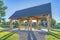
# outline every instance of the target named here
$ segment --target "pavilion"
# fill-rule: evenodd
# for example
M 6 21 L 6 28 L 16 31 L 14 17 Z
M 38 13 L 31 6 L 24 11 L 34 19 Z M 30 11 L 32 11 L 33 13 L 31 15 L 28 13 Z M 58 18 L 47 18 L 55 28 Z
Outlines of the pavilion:
M 32 20 L 36 20 L 36 24 L 38 28 L 38 21 L 42 19 L 46 19 L 47 21 L 47 30 L 49 31 L 51 25 L 50 24 L 50 19 L 52 18 L 51 9 L 51 3 L 47 3 L 45 4 L 36 6 L 24 9 L 16 11 L 10 18 L 9 16 L 10 22 L 10 28 L 12 28 L 12 21 L 14 20 L 18 20 L 19 30 L 21 27 L 21 22 L 25 20 L 27 20 L 28 24 L 29 22 L 28 27 L 30 27 L 30 30 L 32 30 Z

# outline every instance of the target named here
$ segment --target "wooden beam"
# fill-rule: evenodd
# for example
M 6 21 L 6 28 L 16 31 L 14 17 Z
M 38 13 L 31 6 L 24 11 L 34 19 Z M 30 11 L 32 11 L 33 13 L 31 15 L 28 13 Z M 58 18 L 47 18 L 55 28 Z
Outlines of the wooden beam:
M 12 20 L 10 18 L 10 27 L 12 30 Z
M 16 17 L 15 19 L 11 19 L 14 20 L 18 20 Z
M 47 24 L 48 28 L 47 26 L 48 32 L 49 32 L 51 24 L 50 26 L 50 15 L 48 15 L 47 18 Z
M 46 18 L 48 16 L 46 15 L 47 16 L 39 15 L 41 16 L 37 16 L 37 18 Z

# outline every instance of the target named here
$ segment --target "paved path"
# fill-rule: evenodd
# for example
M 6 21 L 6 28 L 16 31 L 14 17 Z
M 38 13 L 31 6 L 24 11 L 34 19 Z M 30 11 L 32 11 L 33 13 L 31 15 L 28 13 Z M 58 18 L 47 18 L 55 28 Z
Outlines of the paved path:
M 19 40 L 45 40 L 45 38 L 46 32 L 42 30 L 38 31 L 33 31 L 21 30 L 12 30 L 8 29 L 10 30 L 6 30 L 4 31 L 15 32 L 19 35 Z

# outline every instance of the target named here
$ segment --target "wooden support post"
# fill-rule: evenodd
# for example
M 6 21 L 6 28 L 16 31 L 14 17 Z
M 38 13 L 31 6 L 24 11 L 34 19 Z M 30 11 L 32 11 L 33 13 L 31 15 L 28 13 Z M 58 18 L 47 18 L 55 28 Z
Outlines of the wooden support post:
M 48 28 L 47 26 L 48 32 L 49 32 L 51 24 L 50 26 L 50 15 L 48 15 L 47 18 L 47 24 Z
M 12 19 L 10 19 L 10 28 L 12 29 L 13 28 L 12 23 Z
M 27 28 L 28 28 L 29 31 L 29 20 L 27 20 L 28 24 Z
M 22 20 L 18 19 L 18 23 L 19 27 L 18 25 L 19 29 L 18 27 L 19 31 L 21 27 L 21 21 Z
M 37 18 L 36 23 L 37 29 L 39 25 L 38 26 L 38 22 L 39 20 Z
M 30 29 L 31 31 L 32 29 L 32 20 L 31 16 L 29 21 Z

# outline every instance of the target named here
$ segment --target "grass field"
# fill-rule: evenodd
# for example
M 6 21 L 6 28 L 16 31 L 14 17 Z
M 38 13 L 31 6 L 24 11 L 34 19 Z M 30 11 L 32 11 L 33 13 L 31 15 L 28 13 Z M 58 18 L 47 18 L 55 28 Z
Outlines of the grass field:
M 3 30 L 5 28 L 0 27 L 0 30 Z
M 0 32 L 0 40 L 18 40 L 18 36 L 19 38 L 18 34 L 11 32 L 13 33 L 9 32 Z
M 51 31 L 47 33 L 46 38 L 46 40 L 60 40 L 60 31 L 53 29 L 55 30 L 51 30 Z

